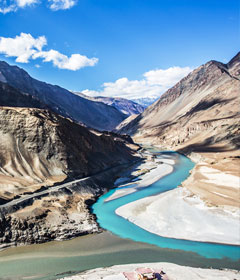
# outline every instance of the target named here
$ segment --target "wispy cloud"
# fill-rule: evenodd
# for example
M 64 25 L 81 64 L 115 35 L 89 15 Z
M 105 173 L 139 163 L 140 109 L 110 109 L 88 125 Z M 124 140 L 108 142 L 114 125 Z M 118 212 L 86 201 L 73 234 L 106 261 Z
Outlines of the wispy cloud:
M 5 14 L 9 13 L 10 12 L 16 11 L 17 8 L 16 5 L 12 4 L 7 6 L 0 4 L 0 13 Z
M 32 6 L 35 4 L 39 4 L 46 1 L 40 0 L 0 0 L 0 13 L 5 14 L 9 13 L 10 12 L 15 12 L 20 8 L 25 8 L 28 6 Z M 72 8 L 77 2 L 77 0 L 48 0 L 48 3 L 50 4 L 47 5 L 51 10 L 55 11 L 60 10 L 64 10 Z
M 158 69 L 149 71 L 143 74 L 143 79 L 139 80 L 129 80 L 125 77 L 119 79 L 114 82 L 105 83 L 102 85 L 103 89 L 99 91 L 95 91 L 87 89 L 81 92 L 87 95 L 94 96 L 106 96 L 123 97 L 128 99 L 149 98 L 153 99 L 157 98 L 168 89 L 174 85 L 186 75 L 194 69 L 187 67 L 181 67 L 175 66 L 167 69 Z
M 76 0 L 49 0 L 50 4 L 50 9 L 55 10 L 53 11 L 62 10 L 69 9 L 74 6 L 77 2 Z
M 52 62 L 54 66 L 55 66 L 61 69 L 66 69 L 75 71 L 87 66 L 94 66 L 98 61 L 96 57 L 90 58 L 80 54 L 73 54 L 69 57 L 53 49 L 46 51 L 42 49 L 47 45 L 47 40 L 45 36 L 40 36 L 35 38 L 30 34 L 22 33 L 14 38 L 0 37 L 0 53 L 1 53 L 8 57 L 16 57 L 16 62 L 23 63 L 28 63 L 32 59 L 42 58 L 44 62 Z

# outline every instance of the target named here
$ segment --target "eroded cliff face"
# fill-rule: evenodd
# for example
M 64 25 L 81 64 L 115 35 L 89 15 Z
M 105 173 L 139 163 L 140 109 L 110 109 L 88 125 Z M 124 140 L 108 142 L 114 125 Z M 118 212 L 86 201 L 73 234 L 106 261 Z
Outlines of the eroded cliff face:
M 76 193 L 72 195 L 63 194 L 56 196 L 48 196 L 34 201 L 32 205 L 27 206 L 11 214 L 10 213 L 1 218 L 0 244 L 0 248 L 12 246 L 46 242 L 52 240 L 63 240 L 78 236 L 100 231 L 93 215 L 90 214 L 86 202 L 87 200 L 92 198 L 94 196 L 90 194 L 83 195 Z
M 3 199 L 11 199 L 15 196 L 23 193 L 36 190 L 42 186 L 46 186 L 61 181 L 66 178 L 79 178 L 91 175 L 122 163 L 130 161 L 133 157 L 130 149 L 128 149 L 122 141 L 115 139 L 110 135 L 102 134 L 98 136 L 90 132 L 85 128 L 67 119 L 61 117 L 46 110 L 26 108 L 16 108 L 2 107 L 0 111 L 0 174 L 1 178 L 0 189 L 0 197 Z
M 85 234 L 99 231 L 95 218 L 89 211 L 89 206 L 105 191 L 112 186 L 122 168 L 138 159 L 134 154 L 138 147 L 134 145 L 129 137 L 121 137 L 116 134 L 91 131 L 84 127 L 58 115 L 46 109 L 14 107 L 0 107 L 0 235 L 0 243 L 2 248 L 15 245 L 46 242 L 44 241 L 66 239 Z M 26 100 L 17 99 L 18 105 L 23 102 L 27 107 Z M 28 100 L 32 105 L 32 100 L 25 96 Z

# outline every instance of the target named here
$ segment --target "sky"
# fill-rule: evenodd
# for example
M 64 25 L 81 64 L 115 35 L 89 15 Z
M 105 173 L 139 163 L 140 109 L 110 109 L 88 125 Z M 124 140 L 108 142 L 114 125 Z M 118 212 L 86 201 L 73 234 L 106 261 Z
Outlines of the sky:
M 226 63 L 239 51 L 240 43 L 239 0 L 0 0 L 0 59 L 23 68 L 34 78 L 50 83 L 59 85 L 70 90 L 79 91 L 91 95 L 118 96 L 131 99 L 146 98 L 155 98 L 159 96 L 195 68 L 213 59 Z

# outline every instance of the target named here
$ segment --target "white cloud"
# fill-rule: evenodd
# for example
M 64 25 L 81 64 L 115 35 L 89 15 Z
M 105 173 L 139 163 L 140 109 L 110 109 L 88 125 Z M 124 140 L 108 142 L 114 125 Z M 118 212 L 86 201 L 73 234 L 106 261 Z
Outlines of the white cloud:
M 98 61 L 98 59 L 96 58 L 92 58 L 90 59 L 85 56 L 78 54 L 73 54 L 69 57 L 66 57 L 68 56 L 62 54 L 55 50 L 51 50 L 49 51 L 45 51 L 39 52 L 33 55 L 34 59 L 39 57 L 45 59 L 42 61 L 46 62 L 50 62 L 52 61 L 55 66 L 61 69 L 65 69 L 72 70 L 74 71 L 84 67 L 90 66 L 94 66 Z
M 24 8 L 28 6 L 32 6 L 33 4 L 38 3 L 39 0 L 0 0 L 0 13 L 6 14 L 7 13 L 16 11 L 20 8 Z
M 50 8 L 55 11 L 60 10 L 70 9 L 70 8 L 74 6 L 77 2 L 76 0 L 49 0 L 50 4 L 51 2 Z
M 37 0 L 16 0 L 16 3 L 18 7 L 23 8 L 27 6 L 31 6 L 31 5 L 36 3 L 39 1 Z
M 0 13 L 5 14 L 11 12 L 16 11 L 16 6 L 15 4 L 5 5 L 1 3 L 0 4 Z
M 15 37 L 16 38 L 10 38 L 0 37 L 0 53 L 2 53 L 9 57 L 16 57 L 16 62 L 27 63 L 32 56 L 38 52 L 41 51 L 43 46 L 47 44 L 47 42 L 45 36 L 41 36 L 37 38 L 36 39 L 31 36 L 31 34 L 21 33 L 20 35 Z
M 182 67 L 173 66 L 175 67 L 171 67 L 165 70 L 161 69 L 153 70 L 149 71 L 144 74 L 145 79 L 147 80 L 149 85 L 163 85 L 167 87 L 171 86 L 176 83 L 185 76 L 191 71 L 191 68 L 190 67 L 186 67 L 180 68 Z
M 42 0 L 0 0 L 0 13 L 5 14 L 10 12 L 14 12 L 18 10 L 20 8 L 24 8 L 28 6 L 32 6 L 32 5 L 37 3 L 46 2 Z M 61 10 L 69 9 L 74 6 L 77 2 L 77 0 L 48 0 L 48 1 L 50 4 L 50 9 L 54 11 Z
M 98 58 L 89 58 L 85 56 L 78 54 L 73 54 L 69 57 L 55 50 L 43 51 L 42 48 L 47 45 L 47 41 L 45 36 L 39 36 L 38 38 L 34 38 L 31 34 L 22 33 L 14 38 L 10 38 L 0 37 L 0 53 L 1 53 L 8 57 L 16 57 L 16 62 L 25 63 L 29 62 L 30 59 L 42 58 L 44 62 L 52 62 L 54 66 L 55 66 L 61 69 L 66 69 L 75 71 L 87 66 L 94 66 L 98 62 Z
M 152 70 L 145 73 L 143 75 L 144 78 L 140 80 L 129 80 L 125 77 L 117 80 L 114 82 L 106 83 L 102 84 L 103 90 L 99 91 L 85 90 L 81 92 L 86 95 L 95 96 L 106 96 L 121 97 L 129 99 L 147 98 L 151 98 L 153 99 L 157 98 L 168 89 L 174 85 L 185 76 L 193 70 L 189 67 L 171 67 L 165 70 L 161 69 Z

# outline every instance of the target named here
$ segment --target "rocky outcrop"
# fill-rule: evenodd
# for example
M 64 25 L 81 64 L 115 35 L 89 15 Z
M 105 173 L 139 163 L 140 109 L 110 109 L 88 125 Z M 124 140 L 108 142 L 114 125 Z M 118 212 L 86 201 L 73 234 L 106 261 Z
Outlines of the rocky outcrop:
M 16 246 L 37 243 L 41 243 L 53 240 L 62 240 L 72 238 L 74 237 L 100 231 L 95 221 L 95 218 L 90 214 L 85 202 L 87 198 L 91 199 L 91 196 L 87 196 L 83 197 L 76 194 L 72 195 L 50 196 L 34 202 L 33 205 L 26 207 L 12 214 L 7 214 L 0 219 L 1 226 L 0 237 L 0 248 L 5 248 L 11 246 Z
M 91 213 L 90 208 L 97 198 L 113 185 L 114 181 L 118 177 L 120 172 L 127 167 L 123 165 L 105 171 L 93 176 L 52 187 L 43 191 L 33 193 L 24 196 L 4 204 L 0 206 L 0 248 L 5 248 L 11 246 L 16 246 L 37 243 L 41 243 L 53 240 L 63 240 L 87 234 L 101 231 L 96 221 L 95 216 Z
M 58 86 L 39 81 L 33 78 L 24 70 L 16 66 L 11 66 L 5 62 L 1 61 L 0 64 L 0 82 L 6 83 L 17 90 L 25 94 L 37 99 L 52 111 L 65 117 L 67 117 L 77 122 L 82 123 L 89 127 L 100 130 L 107 130 L 111 131 L 113 129 L 123 120 L 128 117 L 112 106 L 109 106 L 101 102 L 96 102 L 80 97 L 65 89 Z M 1 90 L 0 94 L 5 94 Z

